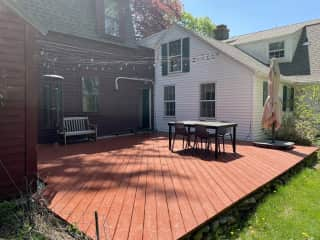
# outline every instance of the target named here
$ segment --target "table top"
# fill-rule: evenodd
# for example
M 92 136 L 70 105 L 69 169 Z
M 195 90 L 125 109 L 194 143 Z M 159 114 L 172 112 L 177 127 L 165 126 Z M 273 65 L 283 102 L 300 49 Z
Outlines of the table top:
M 171 126 L 175 124 L 176 123 L 182 123 L 186 126 L 188 126 L 192 127 L 197 125 L 204 126 L 210 128 L 230 127 L 234 127 L 238 125 L 235 123 L 226 122 L 212 121 L 177 121 L 172 121 L 168 123 L 169 127 L 171 124 Z

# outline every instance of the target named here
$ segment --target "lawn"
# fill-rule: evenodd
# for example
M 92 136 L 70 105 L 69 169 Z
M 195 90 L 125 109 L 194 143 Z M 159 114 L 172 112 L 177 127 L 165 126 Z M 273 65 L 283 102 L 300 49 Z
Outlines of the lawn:
M 278 188 L 276 192 L 266 197 L 264 201 L 258 206 L 256 212 L 251 216 L 243 229 L 237 235 L 236 239 L 240 240 L 268 240 L 272 239 L 287 240 L 315 240 L 320 239 L 320 166 L 318 164 L 313 168 L 307 168 L 303 170 L 295 176 L 285 185 Z

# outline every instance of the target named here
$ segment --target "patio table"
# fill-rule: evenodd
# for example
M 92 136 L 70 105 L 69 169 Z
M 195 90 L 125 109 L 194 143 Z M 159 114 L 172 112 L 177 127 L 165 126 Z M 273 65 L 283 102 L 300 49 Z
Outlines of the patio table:
M 183 123 L 188 129 L 189 134 L 190 132 L 190 128 L 197 126 L 203 126 L 207 128 L 208 129 L 214 129 L 217 133 L 220 128 L 233 128 L 233 140 L 232 142 L 233 152 L 236 153 L 236 129 L 238 124 L 234 123 L 223 122 L 215 121 L 217 122 L 197 121 L 178 121 L 176 122 L 172 121 L 168 123 L 169 129 L 169 148 L 171 151 L 172 137 L 172 127 L 177 123 Z M 215 157 L 217 160 L 218 156 L 218 136 L 219 135 L 215 134 Z

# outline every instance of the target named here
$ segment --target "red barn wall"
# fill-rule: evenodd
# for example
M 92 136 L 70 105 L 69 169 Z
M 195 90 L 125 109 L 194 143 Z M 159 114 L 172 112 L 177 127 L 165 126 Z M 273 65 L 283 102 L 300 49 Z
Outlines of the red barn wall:
M 33 188 L 37 174 L 36 144 L 37 128 L 37 81 L 35 63 L 36 59 L 34 45 L 34 29 L 9 9 L 0 3 L 0 91 L 5 97 L 5 105 L 0 108 L 0 199 L 12 197 L 26 190 L 26 179 Z

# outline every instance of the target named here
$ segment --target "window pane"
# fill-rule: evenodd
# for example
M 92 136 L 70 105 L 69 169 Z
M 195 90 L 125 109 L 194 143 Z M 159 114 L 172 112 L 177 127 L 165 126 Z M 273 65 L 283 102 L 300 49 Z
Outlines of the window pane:
M 170 42 L 169 45 L 169 56 L 174 56 L 181 55 L 181 40 L 177 40 L 177 41 Z
M 285 56 L 285 49 L 284 51 L 285 46 L 284 41 L 280 41 L 282 42 L 277 42 L 269 44 L 269 56 L 270 60 L 272 58 L 281 58 Z
M 280 42 L 271 43 L 269 46 L 269 50 L 271 50 L 269 51 L 276 50 L 284 49 L 284 42 L 282 41 Z
M 215 116 L 215 102 L 213 101 L 204 102 L 206 101 L 202 102 L 201 101 L 200 108 L 200 117 L 214 118 Z
M 82 92 L 83 112 L 98 112 L 98 103 L 99 87 L 99 83 L 98 79 L 92 78 L 82 78 Z
M 83 96 L 83 112 L 97 112 L 98 110 L 98 101 L 97 96 Z
M 202 84 L 201 87 L 201 100 L 215 100 L 215 84 Z
M 119 10 L 118 1 L 116 0 L 104 0 L 105 6 L 105 33 L 115 36 L 119 36 L 120 32 L 119 29 Z
M 165 106 L 165 110 L 164 113 L 165 111 L 165 116 L 175 116 L 175 102 L 167 102 L 163 105 Z
M 170 68 L 170 72 L 174 72 L 181 71 L 181 56 L 176 56 L 178 57 L 170 57 L 170 62 L 169 60 Z
M 175 86 L 167 86 L 165 87 L 164 88 L 164 100 L 167 101 L 171 101 L 169 100 L 174 101 L 175 99 Z

